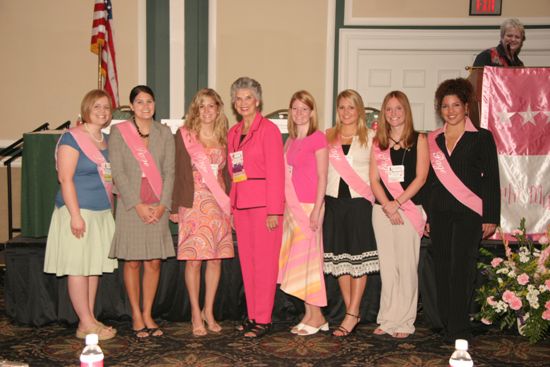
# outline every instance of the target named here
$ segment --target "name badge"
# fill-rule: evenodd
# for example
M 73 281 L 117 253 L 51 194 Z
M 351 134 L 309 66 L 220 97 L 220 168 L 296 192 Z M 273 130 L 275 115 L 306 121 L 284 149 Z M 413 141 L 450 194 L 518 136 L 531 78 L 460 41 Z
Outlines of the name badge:
M 388 175 L 388 180 L 390 183 L 393 182 L 404 182 L 404 178 L 405 174 L 404 165 L 391 165 L 393 166 L 389 166 Z
M 244 161 L 243 152 L 241 151 L 238 151 L 230 153 L 232 164 L 233 182 L 238 183 L 236 182 L 241 182 L 247 180 L 247 177 L 244 168 Z
M 103 180 L 106 182 L 112 182 L 112 177 L 111 166 L 109 162 L 106 162 L 102 164 L 101 171 L 103 176 Z
M 353 167 L 353 156 L 349 155 L 347 155 L 345 156 L 347 161 L 348 161 L 349 165 Z

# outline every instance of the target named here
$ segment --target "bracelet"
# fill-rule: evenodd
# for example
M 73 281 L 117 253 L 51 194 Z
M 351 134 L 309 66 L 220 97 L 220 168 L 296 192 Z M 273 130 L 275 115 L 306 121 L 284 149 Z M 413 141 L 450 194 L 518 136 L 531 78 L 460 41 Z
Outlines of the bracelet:
M 399 205 L 399 207 L 402 205 L 396 197 L 395 200 Z

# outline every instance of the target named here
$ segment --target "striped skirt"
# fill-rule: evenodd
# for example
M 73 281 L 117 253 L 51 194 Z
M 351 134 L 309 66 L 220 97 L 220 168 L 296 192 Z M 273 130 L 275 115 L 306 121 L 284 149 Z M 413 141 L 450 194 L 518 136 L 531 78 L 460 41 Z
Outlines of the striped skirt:
M 323 258 L 322 225 L 313 236 L 308 240 L 292 216 L 289 210 L 286 210 L 284 215 L 283 236 L 279 260 L 279 265 L 278 282 L 282 291 L 303 300 L 307 303 L 316 306 L 323 307 L 327 305 L 327 301 L 323 270 Z M 308 218 L 313 209 L 314 204 L 301 203 L 302 207 L 308 216 Z M 319 216 L 323 219 L 323 211 Z

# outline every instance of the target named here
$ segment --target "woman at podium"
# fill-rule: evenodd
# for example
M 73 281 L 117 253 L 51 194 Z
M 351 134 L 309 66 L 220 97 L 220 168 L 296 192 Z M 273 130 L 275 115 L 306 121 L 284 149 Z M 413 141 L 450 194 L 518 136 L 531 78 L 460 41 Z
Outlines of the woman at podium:
M 524 66 L 523 62 L 518 57 L 525 39 L 525 32 L 523 24 L 516 18 L 506 19 L 501 25 L 500 30 L 501 39 L 498 46 L 485 50 L 478 54 L 474 62 L 474 67 L 492 66 L 511 67 L 519 67 Z

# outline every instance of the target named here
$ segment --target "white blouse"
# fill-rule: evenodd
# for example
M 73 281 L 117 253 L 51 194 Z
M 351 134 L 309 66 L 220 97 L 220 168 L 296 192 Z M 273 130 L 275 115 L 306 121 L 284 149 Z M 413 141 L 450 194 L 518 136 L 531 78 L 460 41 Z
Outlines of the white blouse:
M 358 136 L 354 136 L 348 153 L 346 156 L 350 162 L 353 169 L 366 183 L 370 184 L 369 173 L 369 166 L 372 143 L 375 133 L 373 129 L 368 129 L 367 140 L 367 145 L 361 145 Z M 329 161 L 326 195 L 336 198 L 338 197 L 339 183 L 341 177 Z M 349 189 L 352 198 L 362 197 L 350 187 Z

